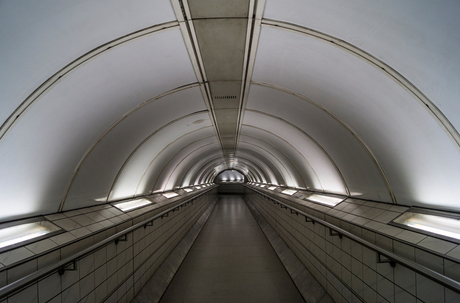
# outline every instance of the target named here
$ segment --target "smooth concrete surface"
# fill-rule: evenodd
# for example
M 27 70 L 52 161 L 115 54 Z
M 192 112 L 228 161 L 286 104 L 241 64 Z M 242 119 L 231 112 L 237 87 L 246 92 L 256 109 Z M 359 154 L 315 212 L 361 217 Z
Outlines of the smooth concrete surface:
M 173 302 L 265 302 L 304 302 L 302 297 L 240 195 L 221 195 L 214 210 L 162 298 L 160 302 L 164 303 Z

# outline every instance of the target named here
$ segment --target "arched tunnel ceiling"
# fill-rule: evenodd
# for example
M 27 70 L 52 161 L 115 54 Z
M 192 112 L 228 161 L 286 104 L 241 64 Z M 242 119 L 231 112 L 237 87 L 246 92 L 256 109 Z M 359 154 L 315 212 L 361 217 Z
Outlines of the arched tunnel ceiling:
M 0 2 L 0 185 L 1 221 L 52 213 L 209 182 L 226 169 L 235 169 L 245 174 L 249 181 L 298 187 L 383 202 L 459 211 L 460 149 L 460 84 L 460 2 L 417 0 L 342 1 L 298 0 L 228 0 L 88 1 L 24 1 Z

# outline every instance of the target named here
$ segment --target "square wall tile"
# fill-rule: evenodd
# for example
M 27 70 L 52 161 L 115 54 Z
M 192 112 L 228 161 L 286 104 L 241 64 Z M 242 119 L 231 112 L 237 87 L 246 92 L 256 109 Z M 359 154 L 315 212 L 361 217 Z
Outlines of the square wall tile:
M 444 287 L 423 276 L 419 274 L 416 274 L 416 281 L 417 298 L 427 303 L 434 302 L 444 302 Z
M 418 245 L 442 254 L 446 254 L 457 246 L 457 244 L 443 240 L 431 237 L 428 237 L 418 243 Z
M 10 265 L 30 257 L 34 256 L 34 254 L 30 251 L 24 247 L 21 247 L 16 249 L 5 252 L 0 254 L 0 263 L 6 266 Z
M 38 302 L 38 291 L 37 284 L 35 283 L 27 288 L 12 296 L 8 298 L 8 303 L 34 303 Z
M 443 274 L 443 266 L 444 268 L 443 258 L 440 257 L 424 250 L 416 248 L 415 251 L 416 262 L 429 268 L 439 273 Z
M 416 303 L 416 298 L 412 295 L 405 291 L 404 289 L 397 286 L 395 286 L 395 303 Z
M 26 262 L 11 268 L 7 271 L 7 280 L 8 284 L 13 283 L 13 282 L 22 278 L 37 271 L 37 259 L 33 259 L 33 260 Z
M 38 241 L 29 245 L 25 246 L 27 249 L 31 251 L 35 254 L 39 254 L 46 251 L 51 249 L 57 247 L 57 244 L 49 239 L 43 239 L 45 240 Z
M 55 273 L 39 281 L 38 284 L 39 303 L 43 303 L 48 301 L 59 294 L 61 291 L 61 279 L 59 273 Z

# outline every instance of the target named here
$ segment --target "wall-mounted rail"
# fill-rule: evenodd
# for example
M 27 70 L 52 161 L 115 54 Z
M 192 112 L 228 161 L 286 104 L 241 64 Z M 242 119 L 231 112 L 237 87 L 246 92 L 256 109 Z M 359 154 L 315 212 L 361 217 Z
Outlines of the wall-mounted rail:
M 193 203 L 198 198 L 206 194 L 218 186 L 212 186 L 204 191 L 187 199 L 184 201 L 154 216 L 136 224 L 117 233 L 87 248 L 56 263 L 37 271 L 1 288 L 0 291 L 0 301 L 15 293 L 17 291 L 22 289 L 44 277 L 52 273 L 57 272 L 62 275 L 68 270 L 73 270 L 77 260 L 81 259 L 87 255 L 92 253 L 106 245 L 112 242 L 117 243 L 126 240 L 127 234 L 132 232 L 137 229 L 151 225 L 154 220 L 166 217 L 170 213 L 189 203 Z
M 330 229 L 330 236 L 346 237 L 376 252 L 379 260 L 382 263 L 389 263 L 389 265 L 393 267 L 399 264 L 416 272 L 432 280 L 437 283 L 446 287 L 456 292 L 460 293 L 460 283 L 411 260 L 404 258 L 392 252 L 382 248 L 328 222 L 306 213 L 279 200 L 262 191 L 253 188 L 247 185 L 244 186 L 274 203 L 279 205 L 282 208 L 290 209 L 291 214 L 301 215 L 305 217 L 306 222 L 318 223 Z

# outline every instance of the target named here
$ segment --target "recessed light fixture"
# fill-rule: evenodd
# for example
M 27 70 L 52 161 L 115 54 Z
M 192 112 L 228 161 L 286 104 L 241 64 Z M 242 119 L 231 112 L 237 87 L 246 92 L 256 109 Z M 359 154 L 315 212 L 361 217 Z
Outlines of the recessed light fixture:
M 196 189 L 201 189 L 201 187 L 199 186 L 195 186 Z
M 297 191 L 298 190 L 290 189 L 286 189 L 281 192 L 282 193 L 288 195 L 292 195 L 296 193 Z
M 184 188 L 183 190 L 187 192 L 191 192 L 194 190 L 190 188 Z
M 170 199 L 168 198 L 172 198 L 177 196 L 180 195 L 174 192 L 169 192 L 167 193 L 163 193 L 162 195 L 167 198 Z
M 270 186 L 272 187 L 268 187 L 268 189 L 273 191 L 274 190 L 278 187 L 274 186 Z
M 33 222 L 20 224 L 3 228 L 0 229 L 0 249 L 8 246 L 16 244 L 36 238 L 55 232 L 62 229 L 47 220 Z
M 392 221 L 392 222 L 420 230 L 455 239 L 460 240 L 460 220 L 453 218 L 430 214 L 418 213 L 409 211 L 404 213 L 400 216 Z
M 306 200 L 323 204 L 330 206 L 335 206 L 341 202 L 345 200 L 345 198 L 339 197 L 329 196 L 325 195 L 313 194 L 305 198 Z
M 267 185 L 261 184 L 260 183 L 260 187 L 263 188 Z
M 142 207 L 146 205 L 151 204 L 152 202 L 146 199 L 142 198 L 143 199 L 138 199 L 129 201 L 116 203 L 112 204 L 114 206 L 119 209 L 123 211 L 127 211 Z

